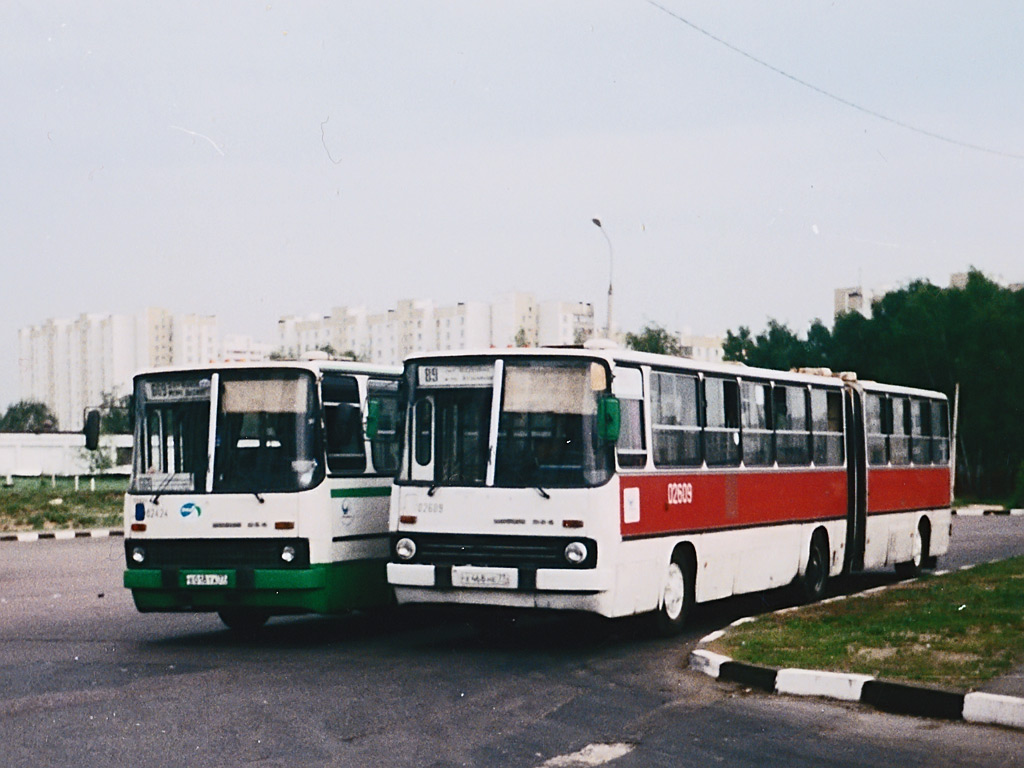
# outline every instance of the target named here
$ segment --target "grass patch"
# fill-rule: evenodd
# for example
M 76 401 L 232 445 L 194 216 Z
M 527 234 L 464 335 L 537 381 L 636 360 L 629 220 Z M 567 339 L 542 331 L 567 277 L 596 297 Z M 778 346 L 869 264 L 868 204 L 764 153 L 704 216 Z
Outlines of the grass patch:
M 969 691 L 1024 662 L 1024 556 L 942 576 L 927 575 L 913 582 L 894 586 L 883 592 L 826 604 L 812 605 L 791 613 L 763 615 L 752 622 L 730 629 L 724 637 L 712 644 L 712 649 L 735 659 L 771 667 L 813 669 L 866 674 L 889 680 L 919 683 Z
M 52 487 L 50 479 L 46 478 L 44 483 L 34 479 L 7 487 L 0 483 L 0 531 L 31 531 L 120 527 L 122 523 L 125 483 L 123 479 L 118 483 L 98 482 L 96 491 L 90 491 L 87 480 L 80 483 L 81 490 L 75 492 L 73 480 L 57 478 L 57 488 Z

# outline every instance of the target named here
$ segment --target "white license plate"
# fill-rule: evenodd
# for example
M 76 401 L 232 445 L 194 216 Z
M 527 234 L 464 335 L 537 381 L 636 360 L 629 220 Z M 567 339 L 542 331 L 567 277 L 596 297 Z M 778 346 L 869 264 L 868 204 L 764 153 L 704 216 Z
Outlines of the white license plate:
M 205 573 L 201 574 L 185 574 L 185 586 L 216 586 L 227 587 L 229 584 L 229 578 L 228 574 Z
M 452 583 L 453 587 L 470 588 L 484 588 L 515 589 L 518 585 L 518 573 L 515 569 L 472 567 L 463 567 L 455 566 L 452 570 Z

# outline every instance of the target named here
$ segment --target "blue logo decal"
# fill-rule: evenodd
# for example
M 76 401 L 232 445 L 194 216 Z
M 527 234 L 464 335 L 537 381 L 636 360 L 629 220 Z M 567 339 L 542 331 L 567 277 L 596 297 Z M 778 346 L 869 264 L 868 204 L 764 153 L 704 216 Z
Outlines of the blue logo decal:
M 189 517 L 194 512 L 197 517 L 201 515 L 201 510 L 199 506 L 191 502 L 183 504 L 180 510 L 181 517 Z
M 142 503 L 137 503 L 135 506 L 135 520 L 140 522 L 145 519 L 145 505 Z

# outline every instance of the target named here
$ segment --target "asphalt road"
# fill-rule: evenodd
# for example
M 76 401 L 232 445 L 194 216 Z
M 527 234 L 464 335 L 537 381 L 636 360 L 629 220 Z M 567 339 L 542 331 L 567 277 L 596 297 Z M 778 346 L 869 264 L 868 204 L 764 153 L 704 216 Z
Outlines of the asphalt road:
M 420 608 L 367 616 L 273 619 L 257 639 L 243 642 L 223 629 L 214 615 L 139 615 L 121 585 L 121 539 L 0 543 L 0 766 L 494 766 L 554 768 L 579 765 L 646 766 L 1024 766 L 1024 733 L 996 728 L 888 715 L 855 705 L 754 694 L 686 670 L 687 654 L 701 636 L 743 615 L 783 604 L 779 592 L 722 601 L 698 608 L 689 632 L 672 641 L 647 639 L 633 622 L 606 622 L 583 616 L 519 615 Z M 956 566 L 1024 553 L 1024 518 L 957 518 L 953 551 L 940 565 Z M 873 574 L 835 584 L 843 591 L 892 580 L 888 574 Z

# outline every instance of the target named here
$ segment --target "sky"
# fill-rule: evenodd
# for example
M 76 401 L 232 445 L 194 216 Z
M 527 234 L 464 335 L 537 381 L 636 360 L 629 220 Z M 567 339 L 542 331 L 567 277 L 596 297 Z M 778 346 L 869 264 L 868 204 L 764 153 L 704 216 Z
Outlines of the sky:
M 149 306 L 219 316 L 221 330 L 274 343 L 277 319 L 355 305 L 382 312 L 403 298 L 487 302 L 516 289 L 547 299 L 591 302 L 603 326 L 610 264 L 614 275 L 615 324 L 624 331 L 650 324 L 711 335 L 746 325 L 757 332 L 773 317 L 802 333 L 816 317 L 831 323 L 834 288 L 896 286 L 921 278 L 945 287 L 951 274 L 973 267 L 1016 283 L 1023 280 L 1024 6 L 1017 2 L 750 0 L 521 0 L 517 2 L 280 2 L 0 0 L 0 408 L 19 399 L 17 329 L 84 313 L 133 314 Z

